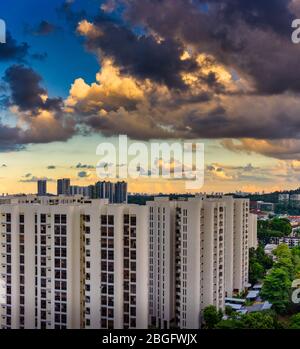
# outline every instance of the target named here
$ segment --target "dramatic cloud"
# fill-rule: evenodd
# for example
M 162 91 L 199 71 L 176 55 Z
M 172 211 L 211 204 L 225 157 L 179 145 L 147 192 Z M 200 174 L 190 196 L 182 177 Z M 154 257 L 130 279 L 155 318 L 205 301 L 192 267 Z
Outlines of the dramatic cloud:
M 269 157 L 272 157 L 284 160 L 290 160 L 294 159 L 296 160 L 300 160 L 300 140 L 296 139 L 269 140 L 258 140 L 248 139 L 234 140 L 228 139 L 230 140 L 223 140 L 222 143 L 224 147 L 235 152 L 246 152 L 250 154 L 255 153 L 262 154 Z
M 6 35 L 6 44 L 4 44 L 0 45 L 0 62 L 13 61 L 19 61 L 21 62 L 25 60 L 25 59 L 28 54 L 29 49 L 29 45 L 26 43 L 17 43 L 17 42 L 12 36 L 9 32 Z
M 117 110 L 121 106 L 122 106 L 128 109 L 135 109 L 137 103 L 143 99 L 143 91 L 134 80 L 128 77 L 121 77 L 119 70 L 113 67 L 111 61 L 103 61 L 102 71 L 96 77 L 97 82 L 90 86 L 82 79 L 77 79 L 72 86 L 70 91 L 70 95 L 65 104 L 72 109 L 73 108 L 82 114 L 89 113 L 87 114 L 97 113 L 103 111 Z
M 57 141 L 64 141 L 72 137 L 75 132 L 75 120 L 65 117 L 62 107 L 64 102 L 59 98 L 49 98 L 47 91 L 41 85 L 42 78 L 32 69 L 23 65 L 13 65 L 6 70 L 3 80 L 7 83 L 10 94 L 5 100 L 7 106 L 17 119 L 17 123 L 15 127 L 0 124 L 0 147 L 2 151 L 18 150 L 23 149 L 25 145 L 32 143 L 47 143 Z
M 102 16 L 94 22 L 93 29 L 86 31 L 86 22 L 81 23 L 78 28 L 79 32 L 87 36 L 87 48 L 96 52 L 100 49 L 105 56 L 112 58 L 125 74 L 131 74 L 139 78 L 144 79 L 148 78 L 158 83 L 161 83 L 173 88 L 185 88 L 184 82 L 181 76 L 182 72 L 191 72 L 197 70 L 197 65 L 193 60 L 188 58 L 184 60 L 180 59 L 184 53 L 184 46 L 178 41 L 172 38 L 160 41 L 153 36 L 145 36 L 147 35 L 138 36 L 129 29 L 118 25 L 108 20 L 106 21 Z M 98 32 L 98 36 L 94 34 Z
M 2 125 L 3 133 L 8 132 L 15 136 L 14 140 L 2 140 L 3 149 L 20 148 L 26 144 L 68 139 L 77 132 L 96 132 L 107 136 L 126 134 L 135 139 L 218 139 L 223 146 L 235 152 L 257 153 L 281 159 L 299 159 L 300 149 L 300 123 L 299 119 L 300 67 L 298 61 L 300 46 L 291 42 L 291 21 L 300 15 L 300 4 L 298 0 L 251 1 L 233 0 L 110 0 L 101 3 L 99 14 L 92 19 L 83 11 L 74 10 L 73 1 L 66 1 L 58 10 L 84 40 L 85 48 L 99 59 L 99 71 L 92 83 L 80 75 L 75 79 L 65 100 L 49 97 L 40 76 L 31 69 L 20 65 L 15 65 L 7 70 L 4 78 L 11 93 L 2 100 L 17 117 L 16 127 Z M 54 30 L 49 22 L 43 21 L 35 31 L 46 34 Z M 221 167 L 210 170 L 215 176 L 236 177 Z M 29 50 L 26 45 L 23 51 L 23 59 Z M 9 46 L 21 48 L 12 40 Z M 22 57 L 20 53 L 14 55 L 16 59 Z
M 86 48 L 97 55 L 101 68 L 94 83 L 88 84 L 81 78 L 75 80 L 65 104 L 67 112 L 76 116 L 79 123 L 107 136 L 125 133 L 135 139 L 167 138 L 196 138 L 223 139 L 222 144 L 233 151 L 255 151 L 249 145 L 251 141 L 273 145 L 268 147 L 258 146 L 256 151 L 267 156 L 282 158 L 291 158 L 297 154 L 296 146 L 300 128 L 298 114 L 300 107 L 298 96 L 300 89 L 300 67 L 297 62 L 300 52 L 300 45 L 294 45 L 291 41 L 291 22 L 300 12 L 298 1 L 278 0 L 270 2 L 256 0 L 249 2 L 237 0 L 213 0 L 209 2 L 198 0 L 157 0 L 111 0 L 101 5 L 101 13 L 91 22 L 81 17 L 76 31 L 85 38 Z M 242 146 L 232 145 L 231 139 L 240 139 Z M 122 19 L 116 16 L 120 8 L 124 9 Z M 292 140 L 293 146 L 287 146 L 288 140 Z M 246 147 L 245 140 L 249 140 Z
M 22 65 L 14 65 L 6 70 L 5 74 L 4 79 L 8 84 L 10 88 L 11 92 L 11 104 L 18 106 L 20 111 L 27 111 L 29 110 L 35 112 L 41 108 L 45 110 L 59 110 L 62 104 L 62 100 L 58 98 L 52 99 L 47 97 L 47 92 L 40 84 L 42 79 L 33 69 L 26 67 Z
M 0 121 L 0 151 L 3 152 L 15 151 L 22 150 L 24 147 L 20 141 L 20 129 L 17 127 L 12 127 L 5 125 L 3 125 Z
M 213 4 L 217 6 L 218 12 L 221 13 L 223 18 L 229 23 L 233 20 L 241 19 L 255 28 L 270 29 L 280 34 L 289 35 L 289 26 L 294 17 L 290 9 L 291 0 L 278 0 L 268 1 L 254 0 L 250 1 L 230 0 L 211 0 L 208 4 Z M 204 4 L 208 2 L 204 0 L 199 0 L 199 2 Z

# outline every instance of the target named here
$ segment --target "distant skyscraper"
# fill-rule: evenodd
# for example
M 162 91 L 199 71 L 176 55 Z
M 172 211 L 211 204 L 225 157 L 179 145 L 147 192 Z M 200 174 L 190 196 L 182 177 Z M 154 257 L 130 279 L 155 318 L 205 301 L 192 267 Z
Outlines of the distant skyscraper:
M 60 195 L 69 195 L 70 193 L 70 179 L 66 179 L 66 178 L 64 179 L 59 179 L 57 182 L 57 194 Z
M 125 182 L 118 182 L 113 186 L 115 186 L 114 195 L 114 203 L 127 203 L 127 183 Z
M 37 185 L 38 192 L 38 196 L 46 196 L 47 194 L 47 180 L 38 180 Z
M 109 203 L 113 203 L 114 201 L 114 184 L 110 182 L 97 182 L 95 185 L 95 194 L 96 198 L 103 199 L 109 199 Z

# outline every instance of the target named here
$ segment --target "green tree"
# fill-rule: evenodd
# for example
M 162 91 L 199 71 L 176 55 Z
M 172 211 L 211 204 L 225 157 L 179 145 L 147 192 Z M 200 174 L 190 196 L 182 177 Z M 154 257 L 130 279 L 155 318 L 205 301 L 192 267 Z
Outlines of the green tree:
M 263 246 L 259 245 L 259 246 L 256 250 L 252 247 L 249 251 L 249 283 L 254 284 L 261 280 L 265 275 L 266 271 L 272 267 L 273 263 L 273 259 L 265 254 Z
M 228 316 L 232 316 L 234 313 L 234 311 L 231 306 L 225 306 L 225 314 Z
M 217 309 L 215 306 L 211 305 L 204 309 L 203 315 L 206 328 L 211 329 L 212 329 L 222 320 L 223 314 L 221 310 L 217 310 Z
M 254 312 L 244 315 L 242 318 L 243 327 L 247 329 L 274 329 L 276 326 L 274 319 L 270 314 L 263 312 Z
M 290 321 L 290 325 L 289 328 L 292 329 L 300 329 L 300 313 L 297 314 L 291 317 Z
M 282 243 L 284 244 L 280 244 L 273 252 L 273 254 L 279 258 L 290 258 L 292 257 L 292 253 L 287 244 Z
M 233 329 L 243 329 L 244 327 L 243 323 L 241 320 L 235 319 L 229 319 L 225 320 L 221 320 L 215 327 L 217 329 L 224 329 L 228 330 Z
M 290 235 L 292 231 L 292 228 L 290 223 L 287 219 L 275 218 L 270 220 L 264 221 L 259 221 L 258 224 L 258 236 L 259 240 L 265 244 L 270 242 L 271 237 L 281 237 Z
M 270 225 L 271 230 L 279 231 L 283 233 L 286 236 L 290 235 L 292 231 L 292 228 L 290 223 L 288 219 L 284 218 L 273 218 L 275 219 L 271 220 Z
M 249 265 L 249 282 L 252 284 L 254 284 L 264 277 L 265 271 L 263 267 L 260 263 L 255 260 L 251 260 L 250 258 Z
M 243 315 L 238 318 L 230 318 L 226 320 L 222 320 L 214 327 L 217 329 L 273 329 L 278 328 L 277 319 L 276 321 L 275 315 L 270 312 L 265 311 L 263 312 L 256 312 L 250 313 Z
M 262 299 L 267 300 L 272 303 L 274 308 L 277 312 L 282 313 L 286 311 L 289 304 L 290 304 L 290 300 L 291 282 L 290 277 L 288 271 L 284 268 L 273 268 L 270 272 L 266 277 L 260 295 Z
M 277 263 L 274 266 L 274 268 L 280 269 L 284 269 L 287 271 L 290 280 L 293 280 L 295 276 L 295 267 L 293 263 L 292 258 L 284 257 L 283 258 L 279 258 Z

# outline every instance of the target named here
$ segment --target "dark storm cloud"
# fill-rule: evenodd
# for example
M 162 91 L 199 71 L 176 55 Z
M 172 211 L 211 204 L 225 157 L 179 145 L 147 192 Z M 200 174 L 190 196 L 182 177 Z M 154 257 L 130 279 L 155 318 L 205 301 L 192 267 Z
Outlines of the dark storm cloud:
M 122 0 L 126 5 L 126 18 L 135 24 L 143 26 L 146 30 L 155 32 L 167 39 L 177 38 L 195 47 L 201 52 L 211 54 L 220 62 L 228 66 L 233 67 L 241 74 L 245 74 L 254 80 L 258 93 L 269 94 L 275 94 L 287 91 L 300 92 L 300 67 L 297 62 L 300 55 L 300 45 L 294 45 L 290 38 L 292 30 L 291 25 L 292 19 L 296 17 L 289 8 L 290 0 L 265 1 L 259 0 L 213 0 L 208 2 L 197 0 L 192 1 L 176 0 L 146 0 L 142 1 L 132 0 Z M 208 9 L 204 10 L 199 8 L 200 3 L 208 3 Z
M 66 141 L 74 135 L 74 126 L 71 122 L 70 124 L 61 122 L 58 130 L 50 130 L 44 127 L 38 128 L 39 129 L 29 127 L 29 129 L 25 130 L 17 126 L 13 127 L 0 123 L 0 152 L 10 152 L 24 150 L 28 144 L 38 144 L 49 143 L 57 141 Z
M 13 106 L 17 106 L 20 113 L 16 115 L 26 127 L 20 126 L 11 127 L 0 123 L 0 151 L 14 151 L 23 149 L 29 144 L 35 144 L 48 143 L 56 141 L 65 141 L 69 139 L 76 133 L 75 120 L 66 117 L 63 112 L 63 102 L 60 97 L 54 98 L 47 98 L 48 92 L 41 84 L 43 79 L 32 68 L 21 65 L 11 65 L 5 72 L 3 79 L 8 88 L 2 91 L 6 94 L 1 98 L 7 109 Z M 47 118 L 39 115 L 43 111 L 48 111 Z
M 11 93 L 11 104 L 18 106 L 21 111 L 30 111 L 35 112 L 41 108 L 45 110 L 60 110 L 63 101 L 59 98 L 48 98 L 45 102 L 41 96 L 43 95 L 47 95 L 47 91 L 40 85 L 42 81 L 41 76 L 36 73 L 32 68 L 26 67 L 23 65 L 13 65 L 6 70 L 4 78 L 4 81 L 8 83 Z
M 195 0 L 201 3 L 208 3 L 208 9 L 211 4 L 214 4 L 218 6 L 217 10 L 228 23 L 232 22 L 234 20 L 241 18 L 247 23 L 255 27 L 260 27 L 264 29 L 270 29 L 284 35 L 290 35 L 290 25 L 294 17 L 289 8 L 291 0 L 250 0 L 252 1 L 244 0 L 210 0 L 209 2 L 202 0 Z
M 24 147 L 20 141 L 20 129 L 17 127 L 11 127 L 4 125 L 0 122 L 0 151 L 2 152 L 6 152 L 22 150 Z
M 271 114 L 267 114 L 261 109 L 254 109 L 251 117 L 251 113 L 239 114 L 233 118 L 224 108 L 220 107 L 208 113 L 203 113 L 200 109 L 195 109 L 186 114 L 182 126 L 176 130 L 183 133 L 185 127 L 192 131 L 190 131 L 189 137 L 200 137 L 213 139 L 230 138 L 250 138 L 276 140 L 284 138 L 300 138 L 300 121 L 296 110 L 285 111 L 274 108 Z
M 155 82 L 164 84 L 171 88 L 184 88 L 185 86 L 180 75 L 183 72 L 191 72 L 197 70 L 197 65 L 192 59 L 182 60 L 180 58 L 184 51 L 184 47 L 176 40 L 171 38 L 159 43 L 152 35 L 137 35 L 129 29 L 125 27 L 106 19 L 102 16 L 95 21 L 95 24 L 103 34 L 97 37 L 91 37 L 87 39 L 87 47 L 91 50 L 101 50 L 105 56 L 112 57 L 123 73 L 130 74 L 142 79 L 149 78 Z
M 19 61 L 21 62 L 25 60 L 29 50 L 29 46 L 28 44 L 24 42 L 22 43 L 18 43 L 12 36 L 9 32 L 7 32 L 6 39 L 6 43 L 0 45 L 0 62 L 13 61 Z

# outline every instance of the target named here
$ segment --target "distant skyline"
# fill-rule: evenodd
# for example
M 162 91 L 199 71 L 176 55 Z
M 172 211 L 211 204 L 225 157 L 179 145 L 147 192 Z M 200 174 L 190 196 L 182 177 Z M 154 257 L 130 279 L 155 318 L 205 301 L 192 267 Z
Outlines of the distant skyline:
M 0 3 L 0 18 L 5 20 L 7 28 L 7 43 L 0 46 L 0 193 L 35 193 L 37 178 L 48 178 L 48 191 L 55 193 L 57 178 L 69 177 L 74 185 L 88 185 L 102 179 L 97 178 L 95 168 L 99 159 L 96 155 L 96 147 L 100 142 L 109 140 L 114 143 L 118 134 L 126 134 L 133 140 L 199 140 L 205 144 L 205 184 L 198 192 L 268 192 L 298 188 L 300 181 L 300 129 L 299 116 L 300 68 L 299 64 L 300 46 L 291 43 L 292 20 L 300 17 L 300 0 L 263 1 L 205 0 L 54 0 L 41 4 L 39 0 L 16 1 Z M 186 193 L 183 181 L 140 179 L 128 180 L 130 192 L 159 193 Z

